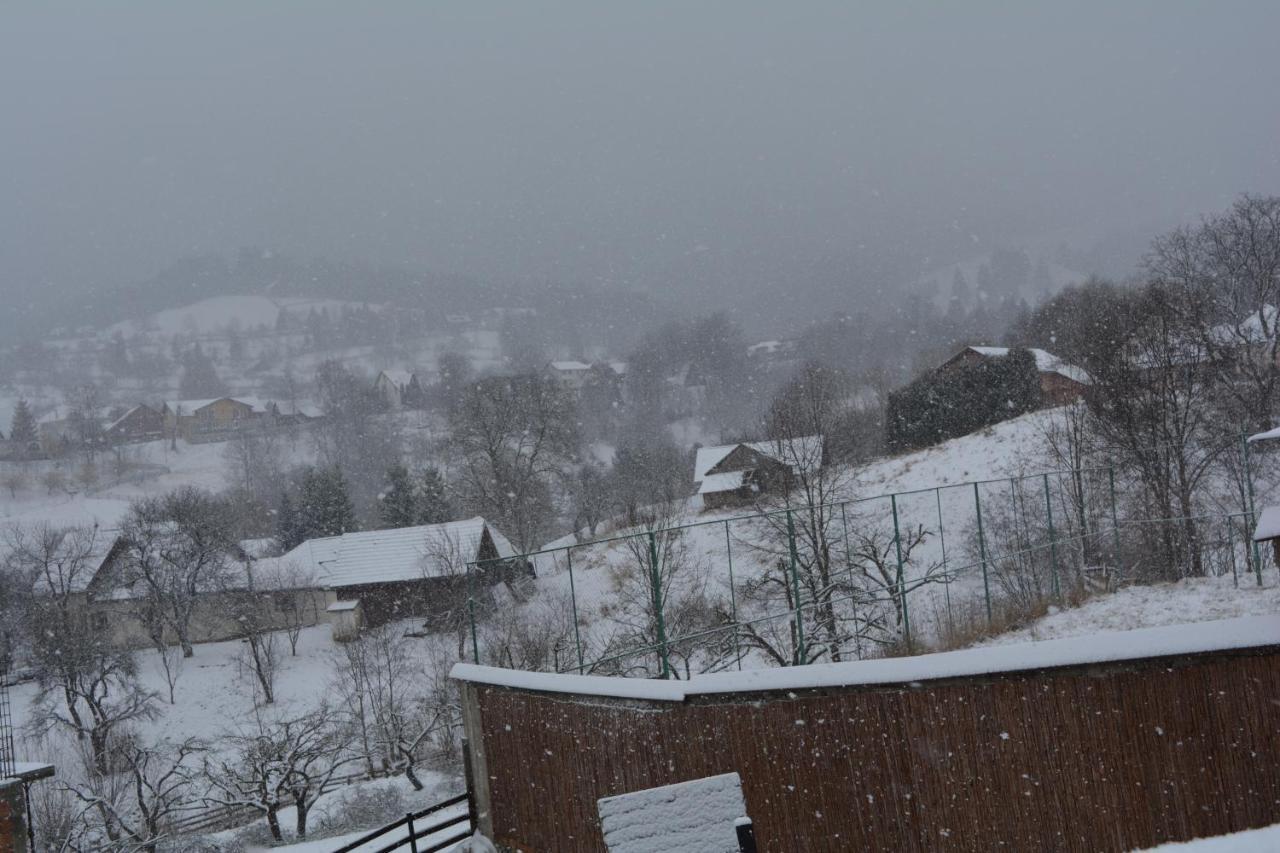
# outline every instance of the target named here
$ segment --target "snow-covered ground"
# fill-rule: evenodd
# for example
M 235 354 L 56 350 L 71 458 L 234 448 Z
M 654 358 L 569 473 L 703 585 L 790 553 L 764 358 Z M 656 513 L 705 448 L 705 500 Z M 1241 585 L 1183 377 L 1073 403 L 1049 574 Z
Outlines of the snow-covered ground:
M 1253 574 L 1241 576 L 1238 589 L 1230 576 L 1211 578 L 1189 578 L 1173 583 L 1128 586 L 1112 593 L 1092 597 L 1078 607 L 1058 610 L 1027 625 L 984 641 L 981 645 L 997 645 L 1089 635 L 1099 632 L 1202 622 L 1245 616 L 1274 614 L 1280 620 L 1280 581 L 1274 568 L 1263 573 L 1264 586 L 1259 587 Z

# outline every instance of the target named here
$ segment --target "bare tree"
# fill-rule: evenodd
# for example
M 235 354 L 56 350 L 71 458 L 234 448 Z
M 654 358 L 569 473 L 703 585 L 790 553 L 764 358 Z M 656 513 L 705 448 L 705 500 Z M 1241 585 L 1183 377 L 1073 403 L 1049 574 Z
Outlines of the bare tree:
M 295 834 L 299 839 L 306 838 L 308 815 L 329 782 L 349 760 L 338 729 L 331 724 L 331 710 L 324 706 L 298 716 L 271 718 L 257 713 L 253 729 L 231 733 L 226 739 L 231 748 L 231 757 L 205 757 L 204 774 L 212 789 L 204 796 L 208 802 L 230 807 L 243 806 L 256 810 L 265 817 L 273 839 L 284 841 L 279 819 L 279 810 L 291 806 L 296 810 Z
M 530 375 L 485 378 L 468 387 L 450 413 L 451 441 L 459 461 L 455 481 L 467 506 L 496 523 L 509 536 L 521 552 L 533 551 L 551 521 L 550 482 L 560 472 L 562 464 L 576 456 L 578 439 L 574 402 L 567 392 L 551 379 Z
M 1220 368 L 1212 353 L 1202 346 L 1200 332 L 1207 322 L 1204 296 L 1193 291 L 1152 284 L 1132 294 L 1122 305 L 1126 315 L 1126 332 L 1111 344 L 1110 351 L 1096 360 L 1085 398 L 1101 439 L 1137 477 L 1144 487 L 1145 517 L 1158 521 L 1138 533 L 1147 541 L 1144 551 L 1157 557 L 1151 572 L 1164 577 L 1203 573 L 1203 557 L 1195 501 L 1196 489 L 1226 448 L 1233 446 L 1236 440 L 1217 429 L 1213 373 Z
M 91 624 L 79 599 L 97 568 L 104 547 L 96 528 L 58 528 L 41 524 L 33 528 L 12 528 L 5 539 L 10 551 L 8 565 L 29 592 L 26 623 L 32 644 L 32 654 L 41 674 L 37 701 L 42 714 L 37 726 L 42 732 L 60 726 L 90 744 L 97 767 L 106 771 L 112 738 L 133 721 L 150 718 L 154 714 L 153 695 L 142 688 L 137 679 L 133 655 Z
M 767 555 L 771 564 L 795 564 L 791 587 L 799 587 L 801 598 L 789 607 L 799 607 L 802 619 L 812 620 L 813 648 L 824 650 L 831 660 L 840 661 L 847 639 L 840 614 L 840 590 L 837 583 L 839 548 L 844 525 L 842 502 L 848 498 L 856 471 L 855 443 L 847 438 L 852 411 L 849 402 L 852 388 L 845 374 L 811 362 L 773 399 L 763 425 L 770 440 L 772 458 L 783 466 L 782 482 L 764 492 L 758 502 L 767 531 L 767 537 L 755 546 Z
M 145 594 L 146 616 L 153 621 L 150 630 L 154 642 L 164 643 L 164 631 L 171 631 L 182 647 L 184 656 L 192 657 L 191 624 L 200 596 L 226 586 L 229 554 L 234 542 L 229 504 L 195 487 L 184 487 L 161 497 L 141 499 L 131 506 L 122 527 L 122 536 L 127 547 L 125 561 L 127 579 L 141 584 Z
M 1192 291 L 1204 301 L 1206 322 L 1198 329 L 1200 343 L 1215 361 L 1229 363 L 1229 368 L 1214 373 L 1233 417 L 1232 426 L 1265 429 L 1275 409 L 1280 381 L 1280 197 L 1243 195 L 1225 213 L 1204 219 L 1198 226 L 1179 229 L 1156 239 L 1144 263 L 1152 280 L 1169 289 Z
M 195 780 L 194 758 L 206 748 L 195 738 L 176 743 L 162 742 L 149 746 L 133 741 L 120 746 L 113 756 L 114 779 L 105 785 L 99 776 L 86 782 L 66 784 L 66 789 L 100 816 L 106 837 L 115 841 L 114 845 L 97 847 L 102 850 L 113 849 L 156 853 L 161 842 L 173 836 L 172 820 L 189 809 Z

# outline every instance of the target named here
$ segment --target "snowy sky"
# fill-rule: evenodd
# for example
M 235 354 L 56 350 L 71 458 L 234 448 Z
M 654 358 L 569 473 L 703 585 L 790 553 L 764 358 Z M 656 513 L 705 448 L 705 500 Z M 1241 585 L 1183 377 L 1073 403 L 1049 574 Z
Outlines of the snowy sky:
M 293 254 L 403 262 L 491 277 L 613 281 L 652 287 L 697 286 L 702 278 L 788 274 L 841 247 L 906 243 L 921 247 L 1097 236 L 1118 225 L 1164 227 L 1171 221 L 1224 207 L 1238 191 L 1280 192 L 1280 54 L 1274 48 L 1280 5 L 1273 2 L 870 3 L 596 2 L 484 3 L 183 2 L 77 3 L 10 0 L 0 16 L 0 291 L 51 295 L 143 277 L 184 254 L 264 244 Z

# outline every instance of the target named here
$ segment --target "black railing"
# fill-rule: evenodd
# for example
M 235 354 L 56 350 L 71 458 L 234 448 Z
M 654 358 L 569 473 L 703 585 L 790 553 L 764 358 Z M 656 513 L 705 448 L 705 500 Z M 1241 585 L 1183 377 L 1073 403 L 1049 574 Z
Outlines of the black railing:
M 406 850 L 410 853 L 437 853 L 469 837 L 472 832 L 472 820 L 469 805 L 469 794 L 464 793 L 417 812 L 410 813 L 400 820 L 369 833 L 337 849 L 332 853 L 350 853 L 383 837 L 403 829 L 406 835 L 391 840 L 384 846 L 377 848 L 369 853 L 389 853 Z M 418 841 L 455 827 L 457 831 L 442 839 L 433 840 L 429 846 L 419 845 Z M 468 803 L 468 809 L 454 816 L 443 816 L 428 820 L 448 808 Z

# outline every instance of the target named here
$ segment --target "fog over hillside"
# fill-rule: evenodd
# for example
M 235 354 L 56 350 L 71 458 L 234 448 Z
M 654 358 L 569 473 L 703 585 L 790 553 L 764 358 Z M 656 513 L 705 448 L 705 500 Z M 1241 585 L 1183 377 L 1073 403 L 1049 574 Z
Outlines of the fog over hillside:
M 8 5 L 0 34 L 0 101 L 7 167 L 0 173 L 0 287 L 7 293 L 6 328 L 18 318 L 147 279 L 179 258 L 263 245 L 297 258 L 393 265 L 524 288 L 550 282 L 646 290 L 685 305 L 803 319 L 909 284 L 936 267 L 1058 235 L 1101 273 L 1125 273 L 1151 235 L 1246 191 L 1274 191 L 1280 179 L 1274 99 L 1276 7 L 1265 3 L 989 4 L 856 4 L 660 3 L 622 9 L 572 1 L 532 6 L 456 2 L 355 10 L 324 3 L 228 4 Z M 1093 250 L 1116 234 L 1128 234 L 1121 251 Z

